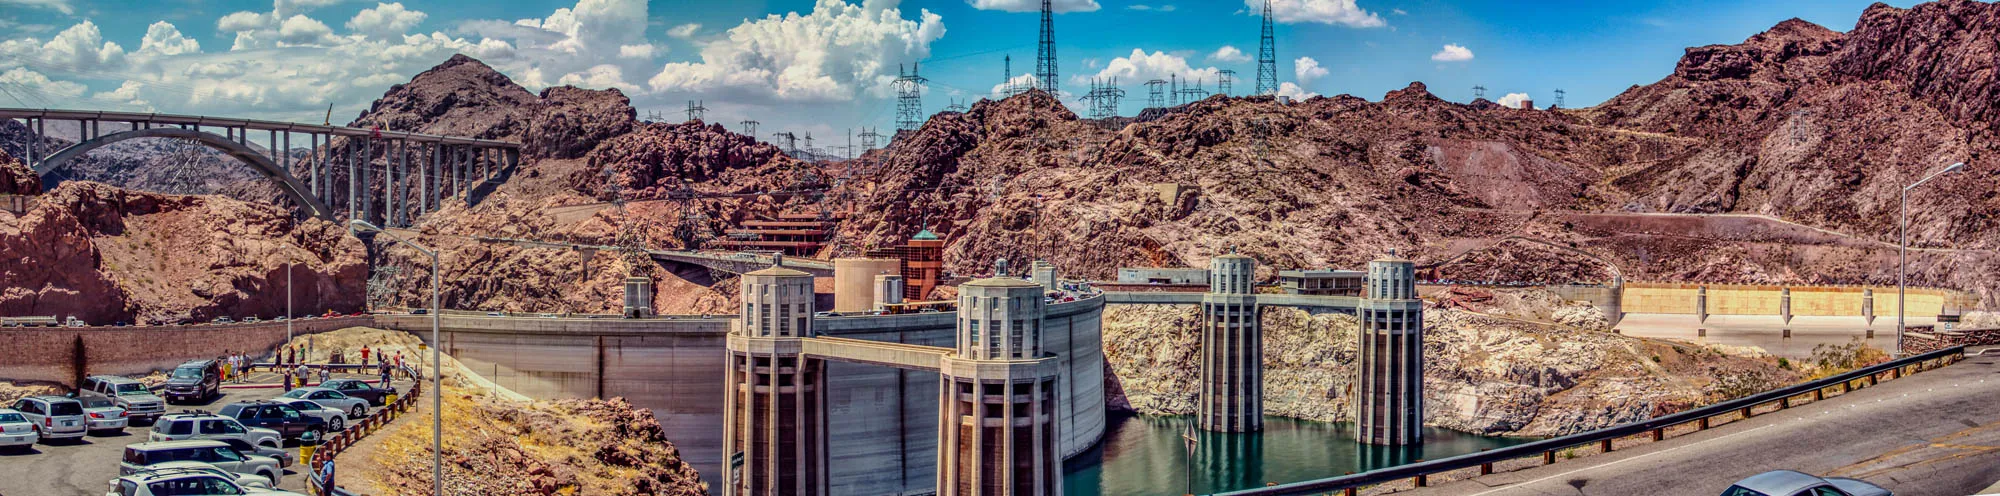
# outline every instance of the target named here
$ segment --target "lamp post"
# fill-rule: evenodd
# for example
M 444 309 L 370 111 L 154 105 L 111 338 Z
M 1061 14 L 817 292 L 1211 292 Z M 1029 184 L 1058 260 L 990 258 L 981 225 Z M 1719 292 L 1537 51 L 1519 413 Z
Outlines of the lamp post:
M 358 231 L 381 233 L 428 256 L 432 262 L 431 287 L 433 294 L 432 305 L 429 311 L 431 318 L 431 361 L 433 389 L 433 471 L 434 495 L 443 495 L 441 461 L 442 445 L 441 424 L 441 363 L 439 355 L 440 339 L 440 269 L 438 253 L 414 243 L 364 220 L 354 219 L 349 223 L 352 228 Z
M 1892 356 L 1899 358 L 1903 355 L 1903 344 L 1905 329 L 1906 302 L 1905 301 L 1906 285 L 1908 205 L 1907 198 L 1910 191 L 1926 182 L 1943 174 L 1961 170 L 1965 166 L 1965 162 L 1958 162 L 1930 174 L 1916 182 L 1902 188 L 1901 195 L 1901 217 L 1899 231 L 1899 271 L 1897 300 L 1898 304 L 1897 315 L 1897 336 L 1896 349 Z

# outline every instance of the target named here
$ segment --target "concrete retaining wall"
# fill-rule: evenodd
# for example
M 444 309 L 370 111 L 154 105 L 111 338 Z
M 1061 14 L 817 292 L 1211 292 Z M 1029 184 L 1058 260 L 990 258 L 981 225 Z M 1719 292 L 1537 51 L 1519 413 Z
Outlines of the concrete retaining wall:
M 1621 304 L 1624 312 L 1630 314 L 1694 314 L 1699 287 L 1708 288 L 1707 312 L 1712 315 L 1779 315 L 1782 289 L 1790 288 L 1792 292 L 1792 313 L 1799 316 L 1862 316 L 1862 296 L 1865 289 L 1874 289 L 1874 315 L 1895 315 L 1897 311 L 1895 286 L 1809 286 L 1698 284 L 1670 283 L 1627 283 L 1623 291 Z M 1907 297 L 1911 315 L 1937 315 L 1944 311 L 1948 300 L 1961 302 L 1970 299 L 1966 293 L 1936 288 L 1909 288 Z
M 137 375 L 170 368 L 191 359 L 216 357 L 228 350 L 264 351 L 276 348 L 286 340 L 286 324 L 282 321 L 250 324 L 125 327 L 33 328 L 0 328 L 0 380 L 23 382 L 52 382 L 71 385 L 76 376 L 74 356 L 75 341 L 80 335 L 84 343 L 85 369 L 86 374 Z M 374 325 L 373 317 L 345 317 L 330 319 L 311 319 L 295 321 L 292 326 L 294 335 L 305 335 L 350 327 Z

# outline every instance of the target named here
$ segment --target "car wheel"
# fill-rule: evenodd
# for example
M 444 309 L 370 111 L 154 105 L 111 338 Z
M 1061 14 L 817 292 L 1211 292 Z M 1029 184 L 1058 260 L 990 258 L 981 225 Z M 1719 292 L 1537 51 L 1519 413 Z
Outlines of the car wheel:
M 329 431 L 340 431 L 344 430 L 344 419 L 340 416 L 335 416 L 329 423 Z
M 279 476 L 275 473 L 268 471 L 266 471 L 261 474 L 266 477 L 269 482 L 269 486 L 274 489 L 279 488 Z
M 358 403 L 351 408 L 350 413 L 352 418 L 364 418 L 367 413 L 366 406 Z

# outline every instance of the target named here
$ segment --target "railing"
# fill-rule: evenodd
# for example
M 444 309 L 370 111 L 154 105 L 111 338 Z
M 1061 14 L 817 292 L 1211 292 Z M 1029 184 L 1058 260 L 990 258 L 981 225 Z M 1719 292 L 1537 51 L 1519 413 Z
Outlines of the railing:
M 1963 358 L 1964 347 L 1953 347 L 1897 360 L 1771 391 L 1643 421 L 1634 422 L 1583 433 L 1437 460 L 1425 461 L 1356 474 L 1220 493 L 1229 496 L 1257 495 L 1261 496 L 1327 494 L 1338 490 L 1353 496 L 1362 487 L 1407 480 L 1417 487 L 1427 487 L 1431 475 L 1477 467 L 1480 475 L 1492 474 L 1495 463 L 1540 456 L 1543 465 L 1554 464 L 1560 451 L 1596 444 L 1602 452 L 1612 451 L 1612 441 L 1648 433 L 1654 441 L 1664 440 L 1666 428 L 1694 423 L 1699 431 L 1711 428 L 1711 418 L 1738 413 L 1744 418 L 1752 417 L 1756 408 L 1775 403 L 1782 409 L 1790 408 L 1794 398 L 1810 395 L 1814 401 L 1823 399 L 1827 390 L 1838 387 L 1841 393 L 1874 385 L 1879 381 L 1944 366 Z
M 352 496 L 352 494 L 336 486 L 332 491 L 324 491 L 320 471 L 323 465 L 333 459 L 346 449 L 392 422 L 402 415 L 414 409 L 424 390 L 424 380 L 416 375 L 412 368 L 406 366 L 401 368 L 406 376 L 416 379 L 408 394 L 400 397 L 380 410 L 348 428 L 321 441 L 306 464 L 306 479 L 309 494 L 329 494 L 341 496 Z

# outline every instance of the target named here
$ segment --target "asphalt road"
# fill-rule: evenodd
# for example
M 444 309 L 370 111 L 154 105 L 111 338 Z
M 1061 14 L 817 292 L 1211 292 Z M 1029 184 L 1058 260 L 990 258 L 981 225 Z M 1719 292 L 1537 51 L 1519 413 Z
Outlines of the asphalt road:
M 2000 479 L 2000 363 L 2000 356 L 1983 356 L 1813 403 L 1692 434 L 1603 454 L 1562 461 L 1553 465 L 1486 476 L 1398 494 L 1478 496 L 1519 495 L 1715 495 L 1742 478 L 1774 469 L 1793 469 L 1817 475 L 1852 477 L 1882 486 L 1901 496 L 1959 496 L 1976 493 Z
M 93 434 L 80 439 L 46 441 L 35 445 L 29 450 L 0 450 L 0 496 L 50 496 L 73 495 L 102 496 L 109 490 L 109 481 L 117 477 L 125 445 L 147 442 L 151 424 L 134 422 L 123 431 L 109 435 Z M 215 411 L 232 402 L 272 398 L 285 392 L 280 388 L 263 389 L 223 389 L 223 395 L 206 404 L 169 404 L 169 413 L 189 409 Z M 304 493 L 303 461 L 286 468 L 280 482 L 280 489 Z M 396 381 L 398 391 L 409 391 L 410 384 L 406 381 Z M 336 374 L 338 378 L 375 378 L 361 375 Z M 370 407 L 371 416 L 379 411 L 379 407 Z M 287 446 L 296 454 L 296 446 Z

